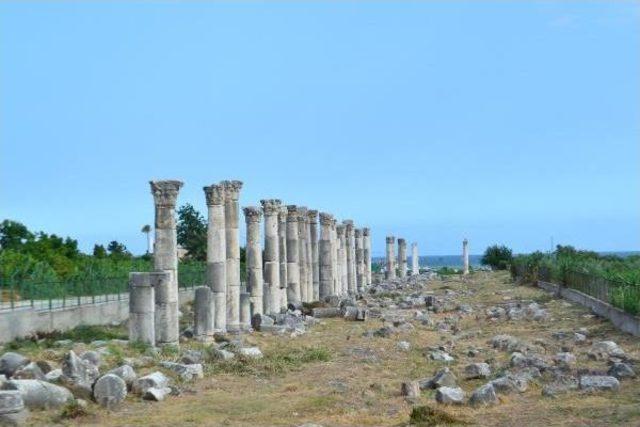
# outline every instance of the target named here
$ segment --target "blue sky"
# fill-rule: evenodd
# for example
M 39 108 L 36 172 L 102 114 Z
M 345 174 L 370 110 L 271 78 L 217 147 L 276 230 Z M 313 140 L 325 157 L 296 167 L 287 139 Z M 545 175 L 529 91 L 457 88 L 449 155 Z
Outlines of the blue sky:
M 179 200 L 206 212 L 202 186 L 224 179 L 244 180 L 241 205 L 253 205 L 266 196 L 327 211 L 372 227 L 374 255 L 384 254 L 384 235 L 391 233 L 419 243 L 423 254 L 459 254 L 463 236 L 469 237 L 471 253 L 481 253 L 488 244 L 505 243 L 518 252 L 549 248 L 550 240 L 596 250 L 639 250 L 640 244 L 640 2 L 286 2 L 282 3 L 140 2 L 0 2 L 0 218 L 18 219 L 32 228 L 76 237 L 84 250 L 116 238 L 138 253 L 146 248 L 141 226 L 154 220 L 148 181 L 153 178 L 177 178 L 186 181 Z

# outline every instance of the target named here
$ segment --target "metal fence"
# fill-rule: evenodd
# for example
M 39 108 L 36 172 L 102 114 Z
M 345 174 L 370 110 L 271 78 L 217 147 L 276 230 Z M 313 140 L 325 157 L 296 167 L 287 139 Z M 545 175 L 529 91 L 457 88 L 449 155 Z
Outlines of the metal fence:
M 93 275 L 79 279 L 72 279 L 64 281 L 34 281 L 26 277 L 16 277 L 4 278 L 0 276 L 0 311 L 24 308 L 32 308 L 38 310 L 51 310 L 86 304 L 92 304 L 120 300 L 128 298 L 128 275 L 109 277 Z M 206 265 L 179 265 L 178 272 L 178 284 L 180 288 L 194 288 L 205 283 Z
M 636 285 L 610 279 L 582 272 L 570 270 L 558 270 L 543 266 L 539 266 L 537 276 L 538 280 L 555 284 L 579 291 L 590 296 L 619 308 L 631 314 L 636 314 L 640 313 L 640 285 Z

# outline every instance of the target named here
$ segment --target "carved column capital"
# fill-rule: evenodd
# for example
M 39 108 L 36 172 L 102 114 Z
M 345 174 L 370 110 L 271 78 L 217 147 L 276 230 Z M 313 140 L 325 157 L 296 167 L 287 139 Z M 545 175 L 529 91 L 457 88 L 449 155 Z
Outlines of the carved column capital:
M 362 227 L 362 232 L 363 236 L 370 236 L 370 229 L 366 227 L 364 227 L 363 229 Z
M 317 223 L 318 221 L 318 211 L 309 209 L 307 212 L 308 219 L 309 223 Z
M 319 220 L 322 226 L 329 226 L 331 225 L 333 221 L 333 217 L 331 214 L 323 212 L 319 212 Z
M 229 200 L 237 201 L 239 198 L 239 193 L 243 185 L 242 181 L 234 180 L 226 180 L 221 182 L 221 184 L 224 188 L 225 192 L 225 198 Z
M 205 193 L 206 201 L 207 206 L 221 205 L 224 204 L 225 192 L 223 185 L 219 184 L 214 184 L 209 186 L 203 187 Z
M 264 199 L 260 201 L 265 216 L 270 216 L 279 214 L 281 206 L 281 200 L 277 199 Z
M 183 182 L 176 180 L 160 180 L 158 181 L 150 181 L 151 190 L 154 200 L 155 205 L 159 207 L 167 207 L 174 208 L 176 204 L 178 193 L 183 184 Z
M 395 243 L 395 237 L 393 236 L 387 236 L 386 239 L 386 243 Z
M 295 205 L 287 205 L 287 222 L 298 222 L 298 207 Z
M 245 219 L 247 224 L 252 223 L 259 223 L 262 217 L 262 212 L 260 208 L 255 206 L 249 206 L 243 208 L 244 216 L 245 214 Z
M 354 230 L 355 236 L 357 238 L 358 238 L 362 237 L 362 229 L 361 229 L 358 228 Z

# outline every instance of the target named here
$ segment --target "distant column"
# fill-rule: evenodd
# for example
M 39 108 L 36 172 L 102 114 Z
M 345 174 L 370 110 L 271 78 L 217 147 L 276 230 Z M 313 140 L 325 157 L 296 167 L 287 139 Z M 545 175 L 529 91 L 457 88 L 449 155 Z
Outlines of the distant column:
M 227 331 L 236 331 L 240 330 L 240 257 L 239 234 L 239 193 L 242 187 L 242 181 L 222 181 L 225 191 L 225 223 L 226 245 L 226 269 L 227 295 Z
M 280 271 L 280 309 L 286 309 L 287 305 L 287 289 L 288 281 L 287 258 L 287 217 L 288 215 L 286 206 L 280 206 L 278 214 L 278 229 L 279 249 Z
M 364 270 L 364 257 L 363 238 L 362 229 L 354 229 L 355 236 L 356 254 L 356 276 L 357 292 L 361 294 L 364 290 L 365 281 Z
M 215 184 L 204 188 L 208 212 L 207 243 L 207 270 L 206 283 L 213 292 L 214 313 L 214 329 L 221 331 L 226 331 L 226 318 L 227 314 L 226 301 L 226 242 L 225 219 L 224 203 L 225 193 L 223 185 L 219 184 Z
M 356 282 L 355 259 L 355 239 L 354 232 L 353 221 L 349 220 L 344 220 L 343 223 L 345 226 L 346 252 L 347 263 L 348 291 L 350 295 L 354 295 L 356 291 Z
M 348 283 L 346 251 L 345 224 L 340 224 L 336 226 L 336 232 L 339 250 L 338 251 L 338 263 L 339 285 L 338 287 L 339 291 L 338 295 L 348 295 Z
M 339 291 L 338 287 L 339 283 L 339 277 L 338 256 L 338 244 L 336 226 L 337 228 L 337 221 L 334 217 L 331 224 L 331 233 L 330 237 L 331 247 L 331 253 L 332 275 L 332 291 L 331 295 L 339 295 Z
M 318 210 L 309 210 L 308 214 L 311 251 L 310 249 L 311 259 L 312 280 L 313 286 L 313 301 L 319 301 L 319 263 L 318 240 Z
M 307 212 L 307 208 L 298 206 L 298 256 L 300 293 L 301 302 L 309 302 L 308 289 L 307 261 L 306 230 Z
M 155 298 L 154 287 L 159 284 L 163 283 L 169 283 L 172 275 L 168 272 L 148 272 L 140 273 L 134 272 L 129 274 L 129 342 L 141 342 L 154 347 L 156 343 L 155 336 Z
M 395 236 L 386 236 L 386 279 L 396 279 L 395 253 Z
M 213 293 L 208 286 L 197 286 L 195 290 L 193 307 L 194 321 L 193 333 L 195 337 L 202 338 L 213 335 L 214 329 L 214 323 L 215 313 L 214 308 Z
M 252 206 L 243 208 L 246 224 L 246 248 L 245 246 L 246 255 L 247 290 L 249 294 L 249 299 L 251 315 L 263 313 L 263 264 L 260 234 L 260 224 L 262 217 L 262 210 L 257 207 Z
M 365 268 L 365 287 L 371 286 L 372 281 L 371 258 L 371 242 L 370 229 L 365 227 L 361 230 L 363 230 L 363 249 Z
M 329 213 L 320 212 L 319 217 L 321 228 L 319 244 L 320 282 L 320 298 L 321 300 L 331 295 L 333 282 L 331 258 L 332 257 L 331 238 L 331 226 L 333 219 Z
M 407 275 L 407 269 L 408 265 L 407 256 L 407 246 L 405 238 L 398 238 L 397 243 L 398 241 L 398 255 L 399 273 L 399 277 L 404 279 Z
M 412 275 L 419 275 L 419 262 L 418 247 L 417 243 L 412 243 Z
M 278 215 L 280 211 L 281 201 L 276 199 L 261 200 L 264 217 L 265 248 L 264 249 L 264 279 L 268 285 L 268 292 L 264 297 L 264 309 L 266 314 L 280 313 L 281 296 L 280 283 L 280 275 L 281 263 L 280 265 L 279 224 Z
M 463 274 L 468 276 L 469 272 L 469 259 L 468 244 L 468 240 L 465 238 L 463 241 Z
M 155 211 L 155 236 L 154 267 L 155 271 L 167 271 L 170 275 L 169 280 L 161 281 L 154 290 L 155 296 L 155 339 L 158 344 L 178 344 L 179 337 L 178 302 L 178 283 L 177 270 L 178 266 L 175 209 L 178 193 L 183 184 L 180 180 L 166 180 L 164 181 L 150 181 L 151 191 L 154 197 Z
M 296 205 L 289 205 L 287 208 L 287 242 L 286 246 L 287 252 L 287 298 L 288 304 L 299 304 L 302 302 L 301 297 L 299 259 L 299 240 L 298 217 L 298 210 Z

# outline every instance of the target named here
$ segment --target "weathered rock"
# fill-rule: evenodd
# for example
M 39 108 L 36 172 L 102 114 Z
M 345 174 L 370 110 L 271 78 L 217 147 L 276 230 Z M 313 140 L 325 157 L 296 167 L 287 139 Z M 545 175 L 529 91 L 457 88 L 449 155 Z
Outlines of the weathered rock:
M 160 389 L 167 388 L 169 384 L 169 378 L 165 376 L 162 372 L 157 371 L 152 373 L 145 376 L 141 377 L 134 381 L 132 389 L 134 393 L 139 394 L 144 394 L 147 390 L 151 388 L 155 388 Z
M 447 366 L 437 372 L 432 378 L 419 381 L 421 389 L 436 389 L 440 387 L 448 387 L 453 388 L 457 387 L 457 380 L 455 376 Z
M 432 360 L 436 361 L 440 361 L 448 363 L 454 361 L 455 359 L 450 355 L 446 352 L 441 350 L 435 350 L 430 352 L 429 356 Z
M 207 349 L 207 358 L 210 360 L 218 360 L 227 361 L 232 359 L 236 356 L 233 352 L 223 349 L 211 347 Z
M 511 354 L 510 363 L 512 367 L 522 368 L 529 367 L 534 367 L 540 370 L 544 370 L 549 368 L 549 364 L 545 360 L 538 356 L 534 355 L 526 356 L 519 352 L 515 352 Z
M 63 374 L 61 369 L 57 368 L 49 372 L 45 375 L 45 379 L 47 382 L 56 383 L 60 382 Z
M 612 376 L 620 380 L 624 378 L 635 378 L 636 374 L 632 367 L 629 364 L 621 362 L 617 362 L 612 365 L 608 371 L 608 375 Z
M 495 379 L 491 383 L 496 393 L 508 395 L 514 392 L 519 392 L 521 393 L 527 390 L 528 386 L 528 383 L 526 379 L 514 376 L 509 375 Z
M 120 376 L 109 373 L 99 378 L 96 382 L 93 390 L 94 398 L 98 404 L 107 408 L 112 409 L 118 406 L 127 397 L 127 384 Z
M 125 364 L 113 369 L 108 372 L 108 374 L 112 374 L 117 376 L 121 378 L 127 385 L 130 390 L 137 378 L 137 375 L 134 369 L 129 365 Z
M 161 362 L 159 365 L 174 372 L 179 375 L 182 380 L 186 381 L 190 381 L 194 379 L 204 378 L 203 367 L 201 364 L 191 364 L 189 365 L 171 362 Z
M 513 351 L 517 349 L 520 344 L 519 340 L 509 335 L 495 335 L 491 340 L 491 345 L 495 348 L 505 351 Z
M 86 360 L 79 358 L 72 350 L 65 354 L 62 364 L 62 373 L 61 380 L 73 393 L 77 397 L 88 399 L 92 397 L 92 387 L 99 375 L 98 368 L 92 363 Z
M 589 357 L 595 360 L 604 360 L 610 357 L 625 358 L 625 353 L 615 342 L 611 341 L 602 341 L 593 344 L 589 352 Z
M 12 352 L 5 352 L 0 358 L 0 374 L 4 375 L 9 378 L 18 370 L 23 367 L 29 364 L 30 360 L 22 355 L 18 353 Z
M 615 377 L 609 376 L 604 376 L 586 375 L 580 377 L 579 384 L 580 389 L 588 391 L 600 391 L 604 390 L 609 391 L 615 391 L 619 390 L 620 385 L 619 381 Z
M 37 364 L 33 362 L 31 362 L 24 366 L 19 369 L 12 375 L 12 379 L 29 379 L 46 380 L 45 375 Z
M 406 352 L 410 350 L 411 349 L 411 345 L 409 342 L 405 341 L 399 341 L 396 345 L 396 347 L 398 350 Z
M 238 350 L 238 354 L 241 356 L 254 359 L 259 359 L 263 357 L 263 355 L 261 351 L 258 347 L 243 347 Z
M 181 363 L 188 364 L 193 364 L 202 363 L 204 360 L 204 352 L 199 350 L 186 350 L 181 359 Z
M 465 395 L 464 391 L 459 387 L 448 387 L 444 386 L 438 388 L 436 392 L 435 398 L 438 403 L 445 404 L 460 404 L 464 403 Z
M 312 309 L 312 316 L 316 318 L 333 318 L 342 316 L 342 310 L 338 307 L 316 307 Z
M 473 406 L 490 405 L 498 403 L 498 399 L 492 384 L 488 383 L 474 390 L 470 398 L 470 404 Z
M 491 374 L 491 370 L 490 366 L 486 363 L 473 363 L 465 366 L 465 374 L 467 379 L 473 379 L 488 378 Z
M 40 360 L 35 362 L 38 367 L 39 367 L 43 374 L 46 374 L 50 372 L 56 368 L 55 364 L 52 362 L 44 360 Z
M 172 393 L 172 389 L 169 387 L 151 387 L 147 388 L 143 394 L 143 399 L 153 401 L 161 401 L 165 399 L 169 395 Z
M 571 377 L 561 377 L 552 383 L 544 386 L 542 390 L 542 395 L 546 397 L 555 397 L 559 395 L 578 388 L 578 379 Z
M 401 384 L 401 395 L 410 398 L 418 398 L 420 395 L 420 387 L 418 381 L 406 381 Z
M 73 399 L 73 396 L 69 390 L 63 387 L 40 380 L 25 379 L 23 380 L 9 380 L 3 386 L 3 390 L 15 390 L 19 391 L 26 406 L 31 409 L 43 409 L 56 408 L 62 406 L 68 401 Z
M 358 321 L 365 321 L 367 317 L 367 310 L 352 306 L 345 306 L 344 311 L 343 317 L 345 320 Z
M 90 350 L 85 352 L 80 356 L 81 359 L 90 363 L 97 367 L 101 366 L 102 359 L 100 353 L 97 351 Z
M 254 330 L 260 331 L 264 328 L 272 327 L 275 323 L 274 319 L 270 316 L 260 313 L 255 313 L 251 319 L 251 324 Z
M 553 359 L 556 364 L 562 368 L 569 368 L 576 364 L 576 359 L 575 355 L 569 352 L 562 352 L 556 354 Z
M 0 426 L 19 426 L 24 424 L 28 417 L 28 411 L 25 406 L 21 395 L 19 391 L 11 390 L 0 391 Z

